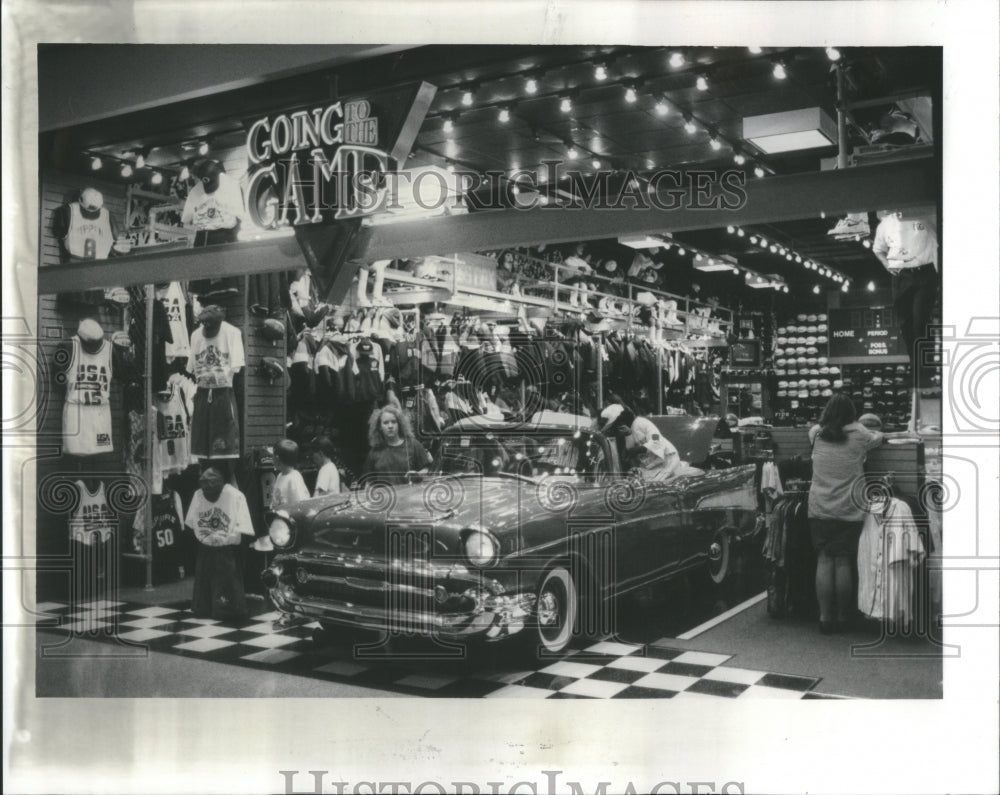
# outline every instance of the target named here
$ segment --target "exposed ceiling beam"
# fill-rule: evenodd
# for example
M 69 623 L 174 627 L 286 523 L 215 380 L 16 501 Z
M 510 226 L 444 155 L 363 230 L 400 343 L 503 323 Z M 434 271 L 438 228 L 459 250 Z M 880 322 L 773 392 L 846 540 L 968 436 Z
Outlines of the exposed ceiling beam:
M 352 252 L 352 259 L 372 261 L 504 248 L 522 245 L 551 244 L 609 238 L 620 235 L 688 231 L 719 227 L 781 222 L 856 211 L 935 204 L 938 198 L 939 180 L 937 161 L 931 158 L 751 180 L 746 184 L 746 203 L 737 210 L 681 208 L 671 210 L 653 209 L 610 210 L 543 207 L 531 210 L 501 210 L 438 218 L 414 223 L 378 226 L 365 247 Z M 659 196 L 665 205 L 672 201 L 663 184 Z

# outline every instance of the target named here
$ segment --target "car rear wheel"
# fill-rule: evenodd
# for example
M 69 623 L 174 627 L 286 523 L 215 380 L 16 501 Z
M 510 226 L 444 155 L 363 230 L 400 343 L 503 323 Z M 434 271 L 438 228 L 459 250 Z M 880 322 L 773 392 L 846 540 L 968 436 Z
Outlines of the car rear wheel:
M 557 653 L 563 651 L 571 642 L 579 608 L 577 588 L 569 571 L 561 566 L 556 566 L 547 572 L 538 591 L 536 606 L 536 632 L 539 643 L 548 653 Z

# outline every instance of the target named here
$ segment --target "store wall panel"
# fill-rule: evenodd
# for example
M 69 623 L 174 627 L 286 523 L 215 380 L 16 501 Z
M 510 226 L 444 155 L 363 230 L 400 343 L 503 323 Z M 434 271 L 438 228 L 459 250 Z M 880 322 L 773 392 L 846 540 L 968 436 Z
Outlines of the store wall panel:
M 286 419 L 285 384 L 284 379 L 270 380 L 261 367 L 263 357 L 273 357 L 284 363 L 285 359 L 285 349 L 282 341 L 276 345 L 262 334 L 264 318 L 245 311 L 246 303 L 245 297 L 242 303 L 243 307 L 242 324 L 247 365 L 244 380 L 243 440 L 244 454 L 250 453 L 253 449 L 273 445 L 284 436 Z M 244 288 L 243 294 L 246 295 L 247 278 L 243 278 Z

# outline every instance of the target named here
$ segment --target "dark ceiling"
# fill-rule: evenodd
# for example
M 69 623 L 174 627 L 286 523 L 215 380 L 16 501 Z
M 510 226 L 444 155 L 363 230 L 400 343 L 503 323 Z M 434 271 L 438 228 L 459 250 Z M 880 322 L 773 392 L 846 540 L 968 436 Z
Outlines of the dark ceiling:
M 401 50 L 208 95 L 136 110 L 123 115 L 43 133 L 39 144 L 42 166 L 85 171 L 89 152 L 115 156 L 142 147 L 151 166 L 178 167 L 192 155 L 191 141 L 207 137 L 216 151 L 241 144 L 245 119 L 262 112 L 335 95 L 349 96 L 379 87 L 426 79 L 439 91 L 417 138 L 409 165 L 446 164 L 479 172 L 535 169 L 543 160 L 567 160 L 569 146 L 577 149 L 581 170 L 592 170 L 596 158 L 601 170 L 642 173 L 665 168 L 744 169 L 751 180 L 758 166 L 767 175 L 820 170 L 822 159 L 836 157 L 836 146 L 768 157 L 741 139 L 743 117 L 818 106 L 836 118 L 836 81 L 831 58 L 823 48 L 764 49 L 699 47 L 493 46 L 432 46 Z M 940 113 L 941 53 L 939 48 L 843 48 L 840 54 L 850 112 L 849 136 L 852 147 L 869 143 L 868 132 L 898 98 L 930 96 L 935 113 Z M 729 253 L 754 271 L 783 275 L 793 287 L 812 284 L 815 276 L 795 262 L 748 243 L 752 231 L 836 269 L 855 281 L 877 277 L 883 271 L 869 250 L 856 241 L 833 242 L 826 233 L 838 219 L 811 219 L 751 230 L 742 238 L 719 229 L 681 235 L 677 238 L 716 254 Z M 40 53 L 40 74 L 58 75 L 59 52 Z M 169 67 L 150 47 L 150 72 Z M 146 76 L 136 73 L 131 79 L 141 87 Z M 747 158 L 740 166 L 733 161 L 738 152 Z M 504 108 L 510 116 L 504 123 L 497 116 Z M 774 75 L 780 66 L 787 72 L 783 80 Z M 633 103 L 626 98 L 628 88 L 636 90 Z M 598 79 L 597 66 L 604 66 L 606 77 Z M 471 92 L 471 104 L 462 104 L 465 92 Z M 569 112 L 562 110 L 565 97 L 572 103 Z M 527 79 L 535 79 L 534 93 L 529 92 Z M 703 90 L 696 85 L 700 76 L 708 83 Z M 696 125 L 693 133 L 685 129 L 686 120 Z M 597 244 L 613 252 L 615 243 Z M 707 273 L 706 280 L 728 278 Z

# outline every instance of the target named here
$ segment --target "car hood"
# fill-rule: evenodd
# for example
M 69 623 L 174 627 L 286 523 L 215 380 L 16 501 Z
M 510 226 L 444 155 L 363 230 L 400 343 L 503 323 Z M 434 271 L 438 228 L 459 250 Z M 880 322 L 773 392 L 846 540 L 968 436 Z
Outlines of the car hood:
M 719 417 L 694 417 L 683 415 L 655 415 L 648 418 L 658 429 L 676 448 L 681 459 L 695 467 L 703 465 L 710 455 L 719 421 Z

